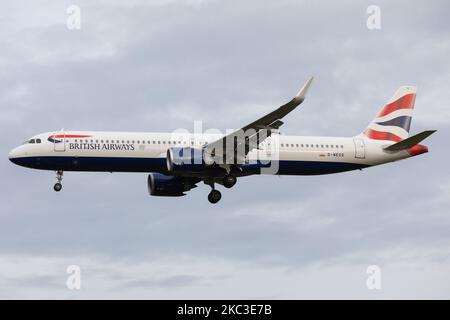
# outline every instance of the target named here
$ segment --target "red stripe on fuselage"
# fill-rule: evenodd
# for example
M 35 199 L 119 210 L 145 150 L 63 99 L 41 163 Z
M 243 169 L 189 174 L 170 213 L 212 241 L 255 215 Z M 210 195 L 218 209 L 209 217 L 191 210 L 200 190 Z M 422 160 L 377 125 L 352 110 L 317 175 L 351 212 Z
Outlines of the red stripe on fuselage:
M 52 138 L 84 138 L 91 137 L 91 135 L 83 135 L 67 134 L 62 134 L 58 135 L 53 135 L 49 137 L 49 139 Z
M 403 139 L 398 136 L 389 132 L 385 132 L 377 131 L 372 129 L 368 129 L 363 133 L 371 139 L 380 140 L 388 140 L 398 142 L 402 140 Z
M 412 94 L 407 94 L 401 97 L 395 101 L 386 105 L 378 115 L 378 117 L 381 117 L 389 114 L 397 110 L 402 109 L 413 109 L 414 107 L 415 100 L 416 94 L 414 93 L 410 93 Z

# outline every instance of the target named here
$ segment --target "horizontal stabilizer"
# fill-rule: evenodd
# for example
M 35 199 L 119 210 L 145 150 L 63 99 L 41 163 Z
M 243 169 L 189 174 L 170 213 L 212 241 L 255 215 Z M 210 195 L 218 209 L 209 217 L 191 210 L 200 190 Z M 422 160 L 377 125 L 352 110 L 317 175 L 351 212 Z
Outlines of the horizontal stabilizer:
M 384 148 L 384 150 L 389 151 L 396 151 L 408 149 L 414 146 L 419 143 L 423 140 L 425 139 L 435 132 L 437 131 L 435 130 L 427 130 L 401 141 Z

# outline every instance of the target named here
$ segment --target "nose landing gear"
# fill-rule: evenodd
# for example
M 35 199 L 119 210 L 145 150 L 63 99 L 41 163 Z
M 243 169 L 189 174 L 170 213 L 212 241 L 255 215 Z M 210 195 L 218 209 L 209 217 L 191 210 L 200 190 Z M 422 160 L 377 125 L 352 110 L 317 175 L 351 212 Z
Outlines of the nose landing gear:
M 54 191 L 58 192 L 61 191 L 62 187 L 61 181 L 62 181 L 63 172 L 64 171 L 60 170 L 56 172 L 57 177 L 56 175 L 57 182 L 54 186 Z

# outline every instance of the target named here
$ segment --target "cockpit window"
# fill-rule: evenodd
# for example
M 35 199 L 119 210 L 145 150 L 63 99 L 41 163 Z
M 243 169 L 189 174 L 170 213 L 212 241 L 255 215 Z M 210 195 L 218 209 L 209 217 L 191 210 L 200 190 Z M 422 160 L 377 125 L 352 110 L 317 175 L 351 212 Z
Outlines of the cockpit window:
M 29 144 L 29 143 L 31 144 L 40 143 L 42 142 L 41 139 L 31 139 L 26 141 L 25 140 L 24 144 Z

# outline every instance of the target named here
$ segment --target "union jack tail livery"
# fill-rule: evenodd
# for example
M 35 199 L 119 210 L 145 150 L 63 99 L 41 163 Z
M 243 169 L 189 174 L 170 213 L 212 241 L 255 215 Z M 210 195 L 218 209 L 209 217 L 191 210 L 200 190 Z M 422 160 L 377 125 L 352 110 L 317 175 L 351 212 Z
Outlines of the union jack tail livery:
M 416 95 L 416 87 L 410 86 L 401 86 L 395 93 L 383 108 L 367 127 L 363 133 L 366 136 L 370 139 L 381 140 L 385 140 L 399 142 L 409 137 L 409 132 Z

